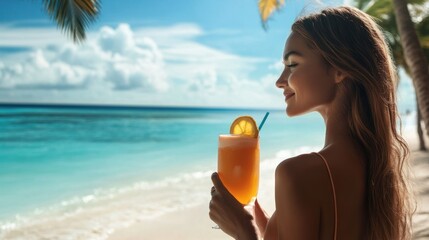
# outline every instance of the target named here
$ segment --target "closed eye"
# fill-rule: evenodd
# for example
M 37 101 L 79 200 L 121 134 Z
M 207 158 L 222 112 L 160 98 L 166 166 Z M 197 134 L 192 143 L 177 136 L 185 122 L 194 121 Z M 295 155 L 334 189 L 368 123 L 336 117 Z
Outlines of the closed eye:
M 289 68 L 292 68 L 297 66 L 299 64 L 295 63 L 293 64 L 286 64 L 285 66 Z

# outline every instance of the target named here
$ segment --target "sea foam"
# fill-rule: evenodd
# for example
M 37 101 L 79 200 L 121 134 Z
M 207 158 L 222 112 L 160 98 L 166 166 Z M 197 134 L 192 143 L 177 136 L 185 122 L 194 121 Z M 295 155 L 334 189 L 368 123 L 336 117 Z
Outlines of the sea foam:
M 27 240 L 40 239 L 90 239 L 94 240 L 105 239 L 114 231 L 131 225 L 136 222 L 150 220 L 161 216 L 165 214 L 203 204 L 208 204 L 210 199 L 211 175 L 214 170 L 178 174 L 159 181 L 147 181 L 137 182 L 120 188 L 96 189 L 90 194 L 74 197 L 60 202 L 48 208 L 36 209 L 30 215 L 16 215 L 13 220 L 0 222 L 0 239 L 23 239 Z M 273 195 L 272 189 L 274 184 L 273 175 L 275 167 L 286 158 L 307 152 L 316 151 L 317 147 L 303 147 L 293 150 L 283 150 L 276 153 L 272 158 L 268 158 L 261 161 L 261 172 L 260 195 Z

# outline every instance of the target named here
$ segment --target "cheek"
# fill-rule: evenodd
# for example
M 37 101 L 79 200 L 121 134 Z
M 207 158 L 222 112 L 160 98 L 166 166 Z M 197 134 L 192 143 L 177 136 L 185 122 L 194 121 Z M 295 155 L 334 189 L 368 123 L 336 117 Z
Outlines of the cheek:
M 309 71 L 301 70 L 297 70 L 290 75 L 288 81 L 289 85 L 295 92 L 298 97 L 301 98 L 313 91 L 314 85 L 317 81 L 315 78 L 314 74 L 313 74 Z
M 325 72 L 317 71 L 297 71 L 290 75 L 288 80 L 289 86 L 296 92 L 296 96 L 298 101 L 313 102 L 313 101 L 320 102 L 325 102 L 331 100 L 332 90 L 332 84 L 328 76 Z

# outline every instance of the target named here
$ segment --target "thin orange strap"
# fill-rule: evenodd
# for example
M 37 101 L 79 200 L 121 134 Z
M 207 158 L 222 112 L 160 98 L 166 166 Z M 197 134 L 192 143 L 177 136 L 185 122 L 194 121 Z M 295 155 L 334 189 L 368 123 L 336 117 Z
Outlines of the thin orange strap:
M 331 172 L 328 164 L 326 159 L 320 154 L 316 152 L 313 152 L 317 155 L 324 160 L 324 162 L 328 171 L 328 172 L 330 179 L 333 192 L 334 211 L 335 217 L 334 234 L 334 240 L 338 239 L 337 238 L 337 219 L 338 217 L 337 212 L 337 208 L 336 195 L 335 188 Z

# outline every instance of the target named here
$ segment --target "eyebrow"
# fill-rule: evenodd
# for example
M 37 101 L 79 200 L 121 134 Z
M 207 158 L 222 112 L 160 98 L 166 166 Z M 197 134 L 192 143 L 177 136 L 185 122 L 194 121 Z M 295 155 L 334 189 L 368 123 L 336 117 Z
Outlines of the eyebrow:
M 284 55 L 283 60 L 287 60 L 289 56 L 294 55 L 303 56 L 300 52 L 294 51 L 293 50 L 288 52 Z

